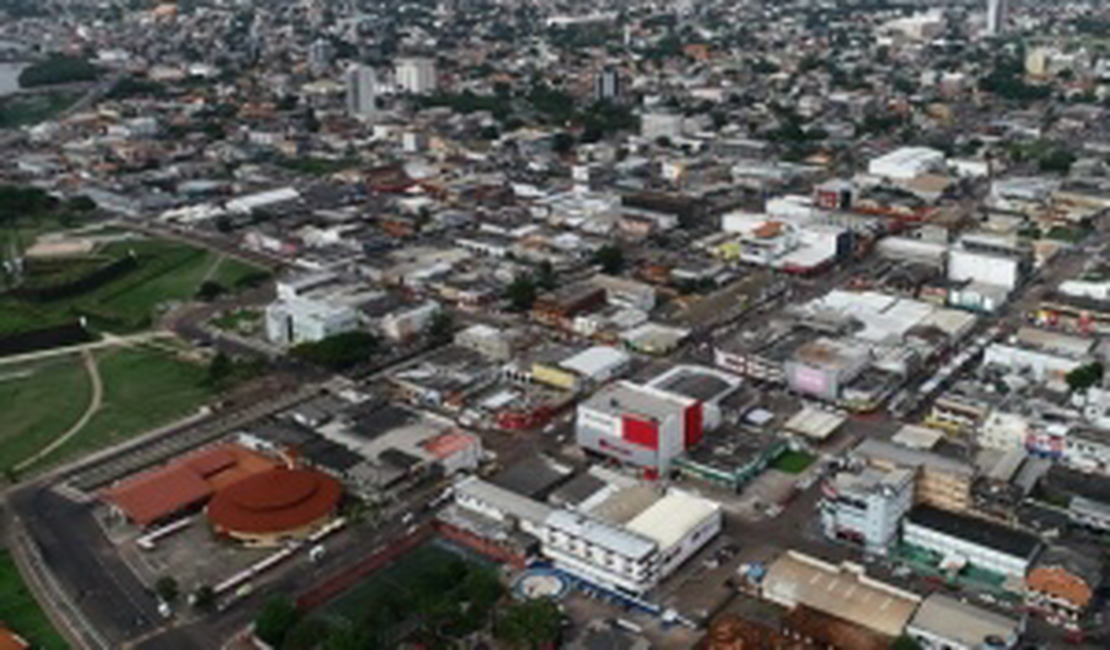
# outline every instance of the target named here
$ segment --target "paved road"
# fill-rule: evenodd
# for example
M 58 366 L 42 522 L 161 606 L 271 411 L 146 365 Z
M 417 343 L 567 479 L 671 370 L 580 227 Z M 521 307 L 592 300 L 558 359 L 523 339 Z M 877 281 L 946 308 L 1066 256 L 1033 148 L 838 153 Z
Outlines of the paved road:
M 11 494 L 10 502 L 37 544 L 46 563 L 77 605 L 96 623 L 99 632 L 117 647 L 126 640 L 154 627 L 159 621 L 155 600 L 118 556 L 92 517 L 91 505 L 75 503 L 44 487 L 33 487 Z
M 90 350 L 86 349 L 81 354 L 92 385 L 92 393 L 90 401 L 86 410 L 78 421 L 68 430 L 45 447 L 14 467 L 17 472 L 21 471 L 49 455 L 80 433 L 102 406 L 103 396 L 103 384 L 95 356 Z

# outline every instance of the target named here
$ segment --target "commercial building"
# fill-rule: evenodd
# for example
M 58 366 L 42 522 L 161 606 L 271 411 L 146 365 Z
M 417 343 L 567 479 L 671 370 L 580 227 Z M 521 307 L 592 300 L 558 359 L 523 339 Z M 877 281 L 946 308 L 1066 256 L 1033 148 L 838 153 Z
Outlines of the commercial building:
M 1007 650 L 1016 646 L 1025 628 L 1025 617 L 1016 619 L 993 612 L 941 593 L 934 593 L 926 597 L 906 628 L 906 634 L 918 643 L 923 650 Z
M 891 542 L 896 540 L 902 518 L 913 507 L 914 473 L 908 469 L 883 470 L 871 467 L 865 467 L 857 471 L 841 471 L 827 478 L 822 486 L 822 498 L 818 507 L 824 533 L 829 538 L 854 542 L 864 547 L 868 552 L 885 554 Z
M 868 173 L 875 176 L 892 180 L 910 180 L 928 173 L 942 170 L 945 162 L 945 155 L 941 151 L 925 147 L 903 147 L 871 160 L 868 166 Z
M 932 551 L 949 561 L 959 564 L 966 564 L 1011 578 L 1023 578 L 1041 547 L 1041 542 L 1036 536 L 986 520 L 950 512 L 927 506 L 917 506 L 907 516 L 903 525 L 903 543 Z
M 216 493 L 206 508 L 207 517 L 215 533 L 253 547 L 274 547 L 291 540 L 304 540 L 319 530 L 336 516 L 343 488 L 337 480 L 323 473 L 305 469 L 279 469 L 252 476 Z
M 427 329 L 442 311 L 441 305 L 434 301 L 428 301 L 418 305 L 389 313 L 380 321 L 380 328 L 387 337 L 395 341 L 407 341 Z
M 987 7 L 985 31 L 988 36 L 998 36 L 1004 33 L 1008 19 L 1009 7 L 1009 0 L 986 0 Z
M 915 471 L 915 493 L 914 502 L 956 512 L 967 510 L 971 504 L 971 491 L 977 469 L 971 463 L 927 450 L 915 449 L 870 437 L 854 449 L 850 454 L 863 460 L 869 465 L 883 469 L 907 468 Z
M 395 63 L 395 82 L 400 91 L 408 94 L 419 95 L 434 92 L 437 88 L 437 74 L 435 60 L 430 58 L 420 57 L 409 57 L 398 59 Z
M 846 563 L 838 566 L 795 551 L 788 551 L 769 565 L 762 583 L 762 597 L 786 608 L 806 607 L 860 626 L 893 639 L 901 635 L 920 603 L 920 597 L 869 577 L 861 565 Z
M 683 477 L 715 484 L 730 490 L 738 491 L 746 484 L 757 477 L 779 456 L 788 449 L 788 440 L 767 432 L 752 433 L 739 428 L 725 426 L 705 437 L 702 444 L 687 450 L 674 460 L 674 467 Z
M 279 345 L 288 346 L 309 342 L 317 342 L 327 338 L 358 329 L 360 322 L 357 311 L 349 305 L 339 304 L 331 304 L 327 301 L 303 298 L 298 298 L 288 301 L 281 301 L 273 303 L 266 308 L 265 316 L 267 339 L 271 342 Z
M 614 66 L 607 66 L 599 72 L 595 79 L 594 96 L 595 101 L 617 101 L 623 96 L 623 85 L 619 69 Z
M 483 324 L 478 324 L 469 327 L 456 334 L 454 342 L 457 346 L 475 351 L 493 360 L 504 362 L 512 359 L 522 341 L 520 335 L 512 330 L 504 330 Z
M 578 445 L 588 451 L 620 464 L 641 468 L 649 478 L 669 471 L 675 458 L 701 441 L 705 431 L 715 429 L 722 421 L 718 402 L 740 385 L 737 378 L 711 369 L 692 366 L 678 366 L 642 385 L 624 381 L 607 386 L 577 408 L 576 433 Z

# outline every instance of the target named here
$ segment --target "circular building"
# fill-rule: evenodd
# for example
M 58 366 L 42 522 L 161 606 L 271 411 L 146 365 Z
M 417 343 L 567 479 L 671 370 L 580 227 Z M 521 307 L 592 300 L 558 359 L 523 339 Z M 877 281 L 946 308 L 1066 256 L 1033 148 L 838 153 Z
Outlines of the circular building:
M 303 539 L 330 521 L 335 515 L 342 492 L 342 486 L 338 481 L 320 472 L 304 469 L 275 469 L 240 481 L 216 493 L 207 506 L 207 516 L 216 533 L 238 540 L 250 546 L 275 546 L 289 539 Z

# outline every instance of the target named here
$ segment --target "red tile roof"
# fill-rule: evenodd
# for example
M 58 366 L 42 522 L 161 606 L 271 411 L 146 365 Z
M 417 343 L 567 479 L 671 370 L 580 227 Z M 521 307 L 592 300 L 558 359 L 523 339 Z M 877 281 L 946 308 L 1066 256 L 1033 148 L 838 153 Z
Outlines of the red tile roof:
M 298 529 L 320 520 L 336 509 L 343 489 L 338 481 L 320 472 L 304 469 L 275 469 L 248 478 L 217 493 L 207 507 L 208 518 L 216 530 L 230 533 L 253 534 L 275 534 Z
M 203 503 L 219 490 L 258 473 L 272 470 L 277 463 L 241 446 L 229 444 L 216 447 L 180 458 L 162 467 L 134 477 L 104 491 L 102 497 L 123 511 L 129 519 L 141 525 L 146 526 L 186 509 Z
M 31 644 L 7 628 L 4 624 L 0 623 L 0 650 L 25 650 L 29 648 Z

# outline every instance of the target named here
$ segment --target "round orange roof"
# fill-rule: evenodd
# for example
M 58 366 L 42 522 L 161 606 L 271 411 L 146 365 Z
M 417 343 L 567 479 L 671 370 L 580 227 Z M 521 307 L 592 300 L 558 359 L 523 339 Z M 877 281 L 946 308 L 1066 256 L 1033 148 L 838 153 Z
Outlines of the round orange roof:
M 336 508 L 342 493 L 342 486 L 336 479 L 316 471 L 303 469 L 275 469 L 240 481 L 217 493 L 208 504 L 207 515 L 211 524 L 218 529 L 247 534 L 271 534 L 294 530 L 320 520 Z

